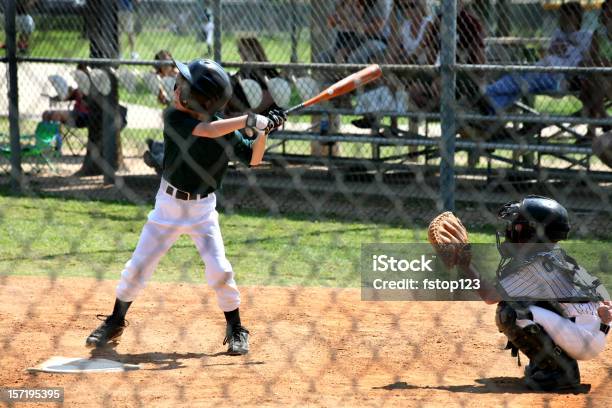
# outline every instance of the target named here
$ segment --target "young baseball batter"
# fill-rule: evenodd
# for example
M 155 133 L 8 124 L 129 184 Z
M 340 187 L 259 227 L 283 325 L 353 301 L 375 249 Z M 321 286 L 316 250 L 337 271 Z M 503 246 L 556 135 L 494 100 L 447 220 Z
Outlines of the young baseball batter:
M 249 351 L 248 330 L 242 326 L 239 313 L 240 297 L 231 264 L 226 257 L 218 219 L 215 192 L 220 186 L 230 160 L 238 160 L 253 167 L 261 162 L 268 133 L 283 124 L 286 118 L 282 111 L 271 111 L 267 117 L 250 113 L 239 117 L 221 120 L 215 115 L 228 101 L 233 93 L 229 77 L 220 65 L 210 60 L 198 59 L 188 65 L 174 62 L 179 71 L 175 88 L 174 103 L 164 111 L 164 137 L 165 145 L 162 180 L 156 197 L 155 208 L 149 214 L 132 257 L 126 264 L 116 291 L 116 300 L 112 314 L 105 317 L 103 323 L 86 338 L 86 346 L 99 347 L 118 340 L 125 327 L 125 316 L 130 306 L 151 276 L 161 258 L 182 234 L 188 234 L 194 242 L 204 263 L 207 282 L 216 292 L 218 305 L 225 315 L 227 326 L 224 344 L 228 343 L 228 354 L 241 356 Z M 245 128 L 256 137 L 252 140 L 244 139 L 237 130 Z

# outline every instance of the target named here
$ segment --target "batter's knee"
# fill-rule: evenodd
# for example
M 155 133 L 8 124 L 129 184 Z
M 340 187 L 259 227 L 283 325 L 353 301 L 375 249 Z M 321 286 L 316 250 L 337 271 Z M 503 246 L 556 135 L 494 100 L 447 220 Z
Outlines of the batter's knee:
M 220 271 L 218 270 L 214 272 L 208 271 L 206 273 L 207 284 L 212 288 L 219 288 L 224 286 L 234 281 L 234 276 L 233 271 Z
M 207 284 L 216 292 L 218 305 L 222 311 L 232 311 L 239 307 L 240 303 L 240 294 L 235 281 L 233 272 L 221 272 L 214 274 L 207 274 Z
M 213 257 L 210 259 L 205 259 L 205 273 L 208 285 L 212 287 L 215 287 L 231 280 L 233 280 L 234 273 L 231 265 L 227 258 L 223 257 Z

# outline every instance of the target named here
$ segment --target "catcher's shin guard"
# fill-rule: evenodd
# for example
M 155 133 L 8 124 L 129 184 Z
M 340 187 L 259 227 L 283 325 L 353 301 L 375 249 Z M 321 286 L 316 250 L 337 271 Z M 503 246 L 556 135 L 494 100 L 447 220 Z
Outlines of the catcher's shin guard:
M 496 313 L 496 323 L 499 331 L 505 334 L 513 351 L 513 356 L 519 349 L 531 360 L 526 373 L 526 383 L 530 388 L 546 390 L 551 390 L 577 386 L 580 382 L 580 376 L 577 362 L 556 345 L 552 339 L 540 325 L 534 323 L 524 327 L 519 327 L 516 323 L 517 318 L 531 318 L 529 310 L 519 307 L 515 308 L 505 302 L 499 302 Z
M 530 389 L 546 391 L 554 391 L 575 388 L 580 385 L 580 374 L 577 361 L 566 355 L 567 354 L 558 355 L 559 368 L 551 370 L 538 369 L 525 376 L 525 383 Z

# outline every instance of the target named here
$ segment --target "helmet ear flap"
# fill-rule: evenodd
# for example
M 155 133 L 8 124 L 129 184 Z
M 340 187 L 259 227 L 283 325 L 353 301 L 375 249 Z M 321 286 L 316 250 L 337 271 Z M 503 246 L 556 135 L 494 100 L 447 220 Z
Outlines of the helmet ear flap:
M 189 108 L 197 112 L 204 113 L 208 113 L 210 105 L 211 105 L 211 101 L 203 95 L 196 91 L 192 90 L 190 91 Z

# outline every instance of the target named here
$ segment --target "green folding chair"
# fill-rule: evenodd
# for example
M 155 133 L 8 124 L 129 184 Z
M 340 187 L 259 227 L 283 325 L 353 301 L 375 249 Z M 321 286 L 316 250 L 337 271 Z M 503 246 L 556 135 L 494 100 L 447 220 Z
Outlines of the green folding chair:
M 32 159 L 32 170 L 37 173 L 42 172 L 45 165 L 49 167 L 53 173 L 58 173 L 52 161 L 52 157 L 57 157 L 61 154 L 59 148 L 62 145 L 58 145 L 59 125 L 53 122 L 40 122 L 37 126 L 34 135 L 22 135 L 20 139 L 24 140 L 33 139 L 34 143 L 29 143 L 21 146 L 21 154 L 22 160 Z M 0 155 L 10 160 L 11 150 L 9 145 L 4 145 L 0 147 Z

